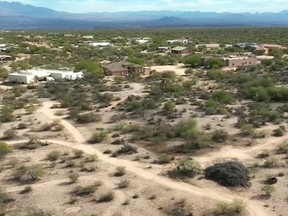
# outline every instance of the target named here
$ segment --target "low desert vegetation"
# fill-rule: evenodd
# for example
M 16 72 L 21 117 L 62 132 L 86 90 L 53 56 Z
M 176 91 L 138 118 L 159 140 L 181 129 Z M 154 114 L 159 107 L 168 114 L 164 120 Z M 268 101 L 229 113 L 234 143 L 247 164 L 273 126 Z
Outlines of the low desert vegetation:
M 217 205 L 217 207 L 214 212 L 215 212 L 216 215 L 221 215 L 234 216 L 238 215 L 244 211 L 246 207 L 246 204 L 241 200 L 235 200 L 231 203 L 222 202 Z
M 250 185 L 250 181 L 249 172 L 248 170 L 242 163 L 238 162 L 234 162 L 229 162 L 216 164 L 205 169 L 205 178 L 216 182 L 221 185 L 225 186 L 226 187 L 249 187 Z

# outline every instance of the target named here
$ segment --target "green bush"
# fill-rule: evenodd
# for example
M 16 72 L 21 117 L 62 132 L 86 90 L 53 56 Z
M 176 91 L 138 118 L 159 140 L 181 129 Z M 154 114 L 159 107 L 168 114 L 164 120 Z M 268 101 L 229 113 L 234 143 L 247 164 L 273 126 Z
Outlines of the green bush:
M 242 126 L 240 130 L 240 134 L 243 136 L 250 136 L 254 134 L 255 133 L 255 129 L 253 125 L 251 124 L 246 124 Z
M 61 153 L 59 151 L 55 150 L 51 151 L 51 152 L 47 154 L 47 159 L 50 161 L 54 161 L 58 160 L 59 156 L 60 158 Z
M 109 202 L 113 200 L 115 195 L 114 196 L 114 192 L 110 191 L 110 192 L 105 193 L 101 195 L 97 201 L 100 203 L 107 202 Z
M 71 183 L 73 183 L 77 182 L 78 178 L 79 178 L 79 174 L 75 172 L 70 173 L 68 174 L 68 178 L 69 178 Z
M 272 157 L 274 158 L 269 158 L 264 161 L 264 165 L 262 165 L 266 168 L 276 168 L 281 166 L 279 159 Z
M 212 98 L 213 100 L 218 102 L 222 104 L 231 104 L 233 102 L 233 98 L 231 94 L 230 93 L 223 90 L 219 90 L 221 91 L 217 91 L 212 94 Z
M 88 141 L 89 143 L 93 144 L 97 143 L 100 143 L 107 138 L 107 132 L 105 131 L 102 131 L 94 133 Z
M 4 156 L 12 152 L 13 151 L 13 147 L 4 142 L 0 142 L 0 157 Z
M 171 101 L 169 101 L 165 103 L 163 107 L 163 112 L 166 116 L 171 117 L 172 117 L 175 111 L 175 104 Z
M 221 185 L 228 187 L 240 187 L 238 186 L 246 187 L 250 186 L 250 181 L 249 172 L 248 170 L 242 163 L 238 162 L 227 162 L 225 163 L 219 163 L 209 167 L 205 169 L 205 178 L 216 182 Z
M 93 185 L 90 185 L 86 186 L 79 186 L 75 187 L 73 191 L 72 191 L 75 195 L 80 196 L 85 196 L 93 194 L 97 189 L 97 186 Z
M 116 170 L 114 174 L 115 177 L 121 177 L 125 175 L 126 173 L 126 168 L 124 167 L 119 166 L 121 167 L 116 167 Z
M 44 176 L 46 172 L 45 171 L 41 165 L 36 164 L 34 165 L 26 166 L 22 166 L 16 169 L 16 170 L 13 175 L 13 179 L 16 180 L 25 182 L 30 181 L 35 181 L 39 180 L 42 176 Z
M 221 129 L 219 129 L 215 130 L 212 134 L 212 140 L 219 143 L 224 142 L 226 141 L 229 135 L 228 132 Z
M 82 158 L 84 153 L 82 150 L 78 150 L 77 149 L 73 150 L 73 151 L 75 158 Z
M 212 100 L 207 100 L 205 104 L 205 111 L 207 115 L 214 115 L 223 114 L 227 114 L 227 110 L 220 102 Z
M 273 136 L 278 137 L 280 137 L 284 135 L 285 134 L 285 130 L 282 129 L 282 128 L 278 128 L 273 131 Z
M 79 115 L 77 117 L 77 122 L 81 124 L 85 124 L 88 123 L 97 122 L 101 121 L 101 116 L 98 114 L 94 114 L 89 113 L 85 114 Z
M 173 177 L 192 177 L 192 178 L 196 176 L 196 175 L 201 173 L 201 169 L 200 164 L 193 160 L 188 158 L 183 158 L 185 159 L 181 159 L 176 167 L 177 168 L 175 168 L 169 172 L 169 175 Z
M 163 154 L 159 156 L 157 160 L 157 163 L 160 164 L 165 164 L 170 163 L 171 159 L 170 158 L 167 154 Z
M 11 129 L 9 130 L 4 131 L 3 135 L 3 139 L 6 140 L 11 140 L 17 137 L 17 132 L 14 130 Z
M 121 189 L 127 188 L 129 186 L 130 182 L 130 181 L 126 179 L 121 181 L 118 183 L 118 188 Z
M 274 186 L 270 185 L 266 185 L 261 188 L 261 189 L 264 193 L 265 196 L 270 197 L 271 197 L 272 193 L 276 191 L 274 190 L 276 190 Z
M 242 213 L 245 209 L 246 205 L 242 200 L 235 200 L 231 203 L 222 202 L 218 204 L 216 209 L 215 211 L 216 215 L 225 215 L 230 216 Z

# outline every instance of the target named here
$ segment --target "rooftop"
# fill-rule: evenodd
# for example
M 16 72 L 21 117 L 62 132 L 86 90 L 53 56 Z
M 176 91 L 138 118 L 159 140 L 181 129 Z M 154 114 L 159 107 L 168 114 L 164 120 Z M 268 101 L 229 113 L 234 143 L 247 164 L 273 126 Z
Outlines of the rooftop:
M 173 47 L 172 51 L 182 51 L 188 49 L 187 47 L 183 47 L 179 46 L 174 48 Z

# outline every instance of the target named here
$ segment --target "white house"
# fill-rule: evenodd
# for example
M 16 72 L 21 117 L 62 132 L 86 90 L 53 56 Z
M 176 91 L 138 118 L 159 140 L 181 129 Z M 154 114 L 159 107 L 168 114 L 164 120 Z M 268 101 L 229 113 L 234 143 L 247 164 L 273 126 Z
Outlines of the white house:
M 98 47 L 104 47 L 112 45 L 109 43 L 111 42 L 94 42 L 89 44 L 92 46 L 96 47 L 100 46 Z
M 22 73 L 12 73 L 8 75 L 8 81 L 12 83 L 27 84 L 33 83 L 35 80 L 35 75 L 31 73 L 24 72 Z

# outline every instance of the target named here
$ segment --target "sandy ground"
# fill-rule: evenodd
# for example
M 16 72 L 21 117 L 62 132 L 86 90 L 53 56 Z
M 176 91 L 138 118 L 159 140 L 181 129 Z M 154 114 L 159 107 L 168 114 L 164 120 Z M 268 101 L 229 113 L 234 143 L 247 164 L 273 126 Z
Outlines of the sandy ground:
M 72 143 L 60 141 L 49 140 L 49 142 L 60 145 L 76 149 L 82 149 L 85 153 L 90 154 L 97 154 L 100 160 L 108 164 L 115 166 L 122 166 L 126 167 L 127 171 L 133 173 L 140 178 L 152 181 L 156 184 L 158 184 L 166 188 L 170 188 L 171 189 L 193 194 L 202 197 L 204 197 L 220 201 L 230 201 L 238 197 L 238 195 L 227 193 L 215 191 L 212 189 L 210 187 L 208 191 L 206 188 L 200 188 L 181 182 L 176 182 L 166 178 L 162 176 L 155 175 L 154 173 L 137 166 L 137 162 L 132 162 L 127 160 L 116 158 L 111 158 L 103 154 L 97 150 L 94 146 L 90 146 L 85 144 L 76 143 Z M 256 202 L 244 198 L 247 202 L 248 205 L 247 210 L 251 215 L 268 216 L 268 214 L 259 206 L 254 203 Z M 75 140 L 85 140 L 80 133 L 72 133 L 76 128 L 72 125 L 65 129 L 74 128 L 70 132 L 73 136 Z M 47 106 L 44 102 L 44 109 L 41 111 L 46 113 L 46 107 L 50 107 L 50 101 Z M 69 121 L 62 125 L 70 124 Z
M 172 180 L 160 175 L 163 170 L 169 169 L 169 164 L 164 166 L 151 164 L 153 159 L 145 161 L 133 161 L 133 157 L 126 157 L 112 158 L 102 153 L 106 148 L 117 149 L 107 143 L 96 145 L 89 145 L 85 142 L 97 128 L 108 128 L 112 126 L 107 122 L 111 116 L 118 113 L 110 109 L 132 94 L 136 95 L 145 96 L 143 84 L 130 84 L 131 88 L 124 91 L 115 93 L 116 97 L 120 97 L 121 101 L 113 102 L 111 106 L 100 111 L 103 119 L 100 123 L 85 125 L 77 125 L 65 119 L 54 115 L 57 109 L 50 109 L 55 101 L 44 101 L 40 109 L 33 115 L 24 115 L 20 113 L 21 118 L 16 122 L 1 125 L 1 134 L 6 129 L 14 127 L 21 122 L 27 122 L 31 123 L 28 129 L 18 132 L 22 140 L 8 142 L 12 144 L 22 142 L 31 128 L 40 125 L 44 122 L 51 122 L 55 119 L 62 118 L 61 124 L 65 127 L 60 133 L 48 132 L 42 132 L 37 134 L 42 140 L 54 144 L 47 147 L 24 153 L 16 151 L 10 156 L 17 158 L 23 156 L 21 160 L 29 162 L 40 163 L 46 166 L 48 162 L 44 160 L 47 153 L 53 149 L 58 149 L 63 152 L 75 149 L 81 150 L 88 154 L 97 154 L 99 159 L 96 174 L 90 173 L 81 174 L 79 182 L 85 185 L 99 179 L 103 180 L 103 187 L 100 192 L 111 190 L 115 191 L 115 198 L 112 204 L 98 204 L 94 202 L 95 197 L 99 196 L 98 192 L 92 197 L 82 200 L 71 206 L 66 206 L 69 199 L 69 192 L 74 188 L 62 186 L 67 180 L 67 170 L 60 166 L 50 170 L 47 165 L 48 175 L 34 185 L 33 197 L 27 195 L 24 202 L 18 192 L 23 186 L 9 182 L 6 188 L 22 201 L 16 201 L 16 205 L 10 207 L 16 209 L 29 203 L 52 212 L 55 210 L 63 212 L 67 215 L 73 214 L 82 215 L 92 214 L 95 210 L 102 215 L 111 215 L 121 212 L 123 216 L 136 215 L 151 215 L 160 216 L 165 215 L 163 210 L 167 203 L 175 203 L 181 196 L 188 200 L 188 204 L 196 216 L 201 215 L 198 207 L 208 202 L 211 209 L 218 201 L 231 201 L 236 198 L 243 199 L 247 204 L 247 215 L 256 216 L 275 216 L 280 214 L 284 215 L 287 210 L 284 204 L 286 199 L 285 194 L 277 190 L 274 197 L 269 200 L 261 200 L 254 198 L 261 193 L 262 182 L 271 170 L 275 175 L 282 170 L 286 175 L 287 171 L 284 167 L 272 170 L 263 169 L 253 181 L 253 188 L 239 192 L 235 192 L 205 180 L 191 180 L 190 184 Z M 264 149 L 274 150 L 279 143 L 288 140 L 288 133 L 284 136 L 277 138 L 269 136 L 263 139 L 254 140 L 252 146 L 244 146 L 231 144 L 214 151 L 193 158 L 204 168 L 215 163 L 230 160 L 239 160 L 248 165 L 264 162 L 255 157 Z M 222 116 L 214 116 L 204 117 L 200 116 L 195 118 L 200 122 L 200 127 L 210 124 L 214 128 L 221 128 L 228 130 L 230 134 L 237 135 L 237 130 L 232 126 L 237 122 L 235 118 L 226 119 Z M 127 170 L 127 177 L 131 182 L 131 188 L 124 191 L 116 189 L 118 180 L 111 176 L 117 166 L 124 166 Z M 261 129 L 271 132 L 278 126 L 269 125 Z M 2 180 L 9 176 L 9 170 L 0 173 L 0 179 Z M 152 153 L 139 147 L 139 156 Z M 152 201 L 146 198 L 157 193 L 157 199 Z M 287 182 L 284 178 L 279 182 L 279 186 L 284 187 Z M 124 207 L 122 203 L 130 199 L 132 205 Z M 191 111 L 181 117 L 186 118 L 191 116 Z M 131 199 L 136 194 L 140 195 L 139 199 Z M 44 206 L 45 200 L 49 205 Z M 264 204 L 270 208 L 263 208 Z M 93 205 L 89 205 L 92 201 Z
M 183 76 L 186 74 L 184 73 L 187 68 L 183 65 L 185 64 L 177 64 L 179 65 L 175 65 L 161 66 L 153 66 L 152 65 L 151 70 L 155 70 L 159 72 L 170 71 L 174 71 L 177 75 L 182 76 Z

